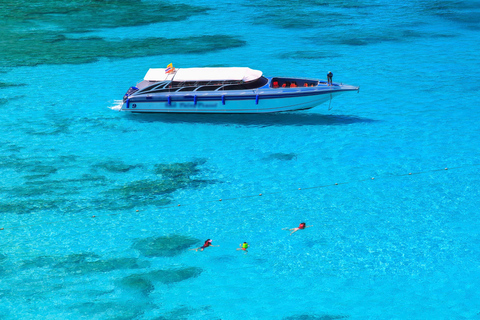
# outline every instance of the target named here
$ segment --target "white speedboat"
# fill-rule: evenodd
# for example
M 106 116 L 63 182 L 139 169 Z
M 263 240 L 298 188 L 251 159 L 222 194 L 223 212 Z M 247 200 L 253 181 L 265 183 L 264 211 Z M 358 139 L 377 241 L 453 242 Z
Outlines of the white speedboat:
M 309 109 L 328 101 L 334 96 L 347 91 L 358 91 L 360 87 L 335 83 L 330 84 L 325 81 L 313 79 L 286 77 L 264 77 L 261 71 L 238 67 L 220 68 L 183 68 L 175 69 L 170 65 L 165 69 L 155 68 L 149 69 L 144 79 L 135 86 L 130 88 L 124 96 L 121 111 L 137 113 L 268 113 Z

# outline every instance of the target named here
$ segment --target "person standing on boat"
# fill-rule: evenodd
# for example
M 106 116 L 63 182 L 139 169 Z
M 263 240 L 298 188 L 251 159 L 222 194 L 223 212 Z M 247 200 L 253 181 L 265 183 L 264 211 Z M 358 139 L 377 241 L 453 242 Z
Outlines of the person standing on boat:
M 332 83 L 333 78 L 333 74 L 330 70 L 327 75 L 327 79 L 328 85 L 333 85 L 333 81 Z

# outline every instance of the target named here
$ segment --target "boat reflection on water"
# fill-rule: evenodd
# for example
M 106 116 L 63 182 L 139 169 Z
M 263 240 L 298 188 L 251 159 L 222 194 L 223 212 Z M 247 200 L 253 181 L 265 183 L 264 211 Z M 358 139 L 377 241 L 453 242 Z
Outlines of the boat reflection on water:
M 303 126 L 307 125 L 320 126 L 324 125 L 327 126 L 347 125 L 357 123 L 367 123 L 377 121 L 369 118 L 364 118 L 353 115 L 326 115 L 317 113 L 293 112 L 285 112 L 281 113 L 257 114 L 181 114 L 177 113 L 165 114 L 139 114 L 131 115 L 130 119 L 135 121 L 144 122 L 184 123 L 193 123 L 217 125 L 229 125 L 252 126 L 264 127 L 275 126 Z

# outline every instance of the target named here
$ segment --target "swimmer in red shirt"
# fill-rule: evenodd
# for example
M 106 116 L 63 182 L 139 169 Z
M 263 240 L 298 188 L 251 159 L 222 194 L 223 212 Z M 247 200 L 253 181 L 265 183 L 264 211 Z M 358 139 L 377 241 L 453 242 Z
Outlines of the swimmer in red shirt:
M 197 250 L 203 251 L 205 248 L 210 247 L 215 247 L 215 245 L 212 245 L 212 241 L 211 239 L 207 239 L 203 245 L 203 246 L 200 247 L 195 249 L 189 249 L 192 250 L 199 251 Z
M 299 227 L 293 228 L 285 228 L 282 230 L 287 230 L 291 231 L 290 235 L 291 235 L 299 230 L 301 230 L 305 229 L 309 227 L 312 227 L 312 225 L 308 226 L 307 227 L 305 222 L 301 222 L 303 223 L 300 223 Z

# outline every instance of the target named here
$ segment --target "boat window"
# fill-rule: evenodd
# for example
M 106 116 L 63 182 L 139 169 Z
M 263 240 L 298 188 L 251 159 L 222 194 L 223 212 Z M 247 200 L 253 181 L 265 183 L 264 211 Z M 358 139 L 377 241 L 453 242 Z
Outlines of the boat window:
M 176 91 L 176 92 L 185 91 L 195 91 L 193 90 L 197 89 L 197 87 L 191 86 L 189 87 L 184 87 L 177 90 Z
M 221 86 L 217 85 L 204 85 L 206 86 L 202 86 L 195 90 L 196 91 L 213 91 L 219 88 Z
M 168 88 L 158 88 L 160 89 L 151 90 L 147 92 L 141 92 L 144 93 L 156 93 L 169 91 L 172 89 Z
M 318 85 L 319 81 L 313 80 L 302 79 L 286 78 L 272 78 L 270 85 L 271 88 L 286 88 L 307 87 L 314 87 Z
M 268 83 L 268 79 L 264 77 L 262 77 L 250 82 L 230 85 L 226 85 L 220 90 L 239 90 L 254 89 L 259 88 L 266 85 Z
M 146 87 L 140 90 L 139 92 L 143 93 L 147 93 L 158 89 L 160 88 L 164 88 L 165 86 L 168 82 L 162 82 L 158 83 L 158 82 L 154 84 Z

